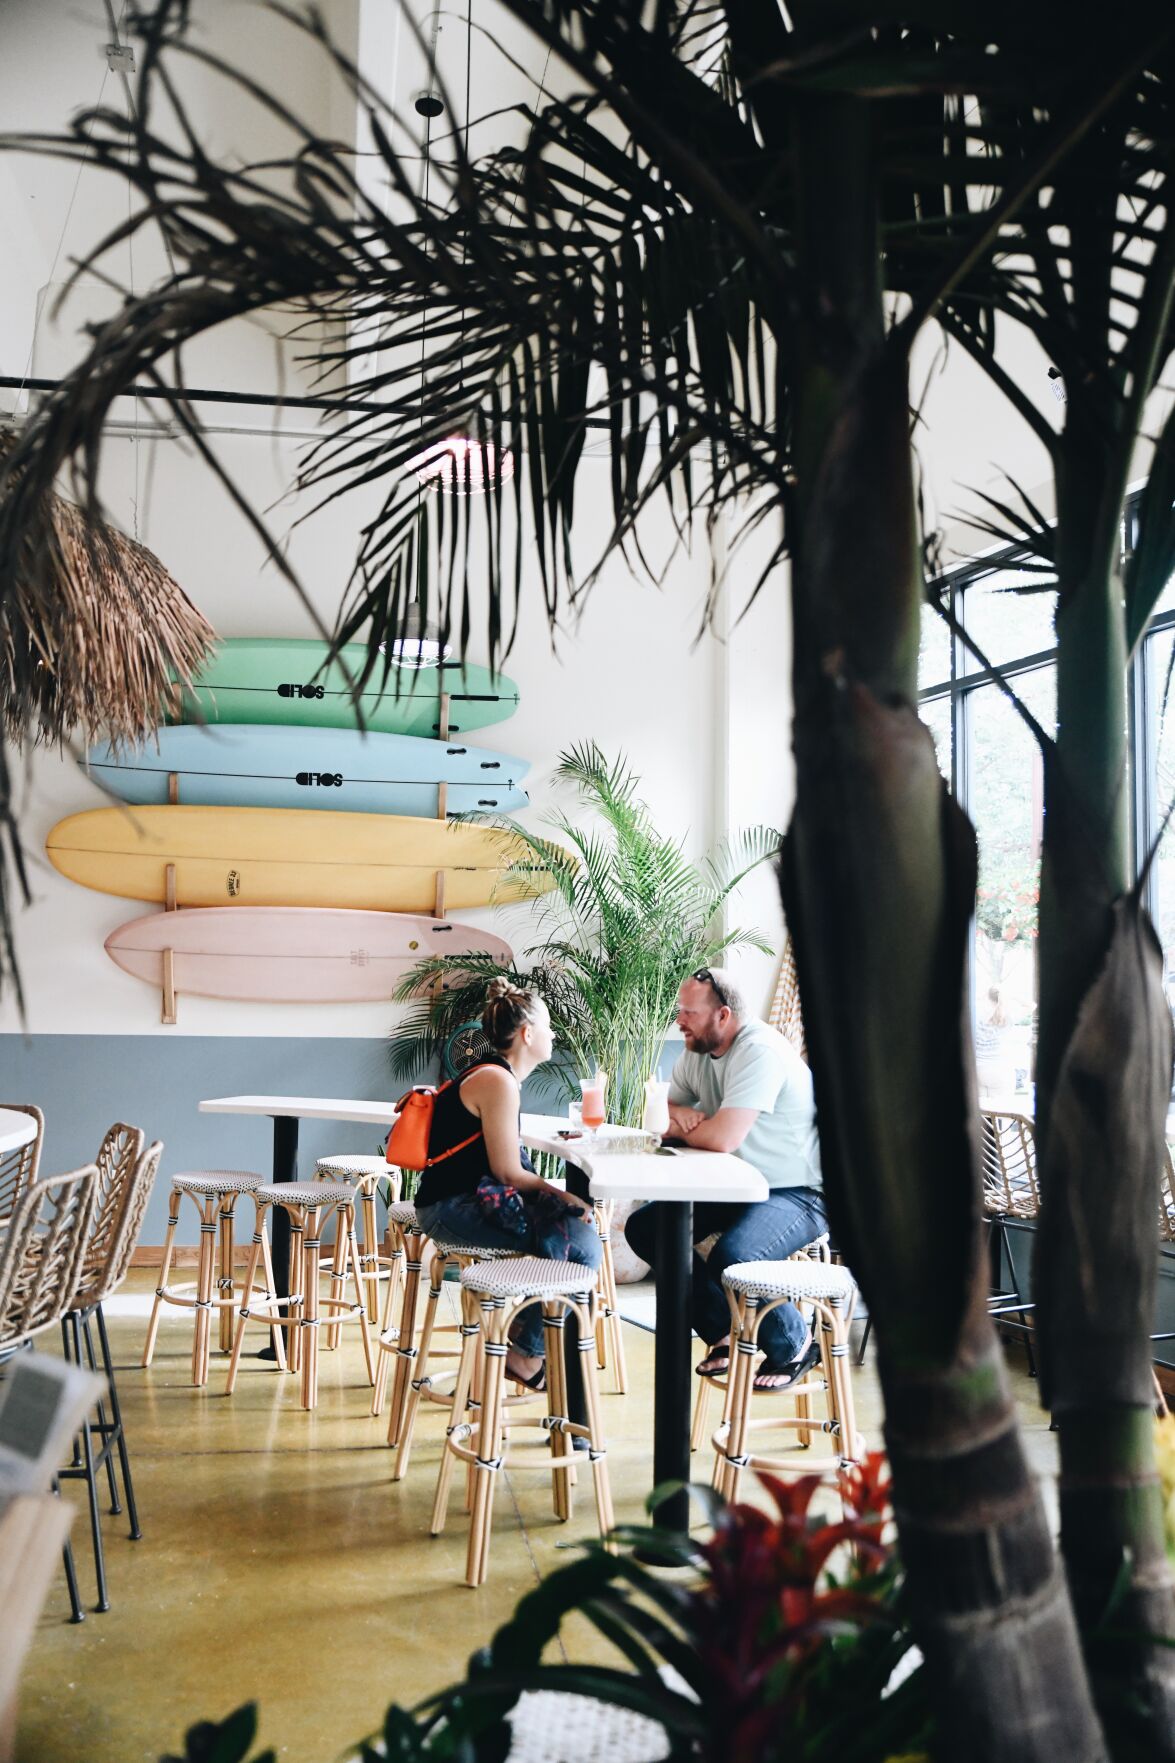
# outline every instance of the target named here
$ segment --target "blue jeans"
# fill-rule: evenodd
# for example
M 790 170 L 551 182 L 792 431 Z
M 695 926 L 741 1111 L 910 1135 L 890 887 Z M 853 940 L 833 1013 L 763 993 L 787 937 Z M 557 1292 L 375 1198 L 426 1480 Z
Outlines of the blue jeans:
M 717 1231 L 721 1233 L 707 1260 L 694 1255 L 691 1288 L 691 1323 L 696 1333 L 710 1346 L 726 1337 L 730 1330 L 730 1310 L 721 1277 L 726 1268 L 739 1263 L 784 1259 L 827 1231 L 822 1192 L 816 1189 L 795 1187 L 773 1190 L 765 1201 L 742 1204 L 703 1202 L 693 1207 L 693 1242 L 699 1243 Z M 797 1357 L 807 1337 L 807 1323 L 794 1305 L 781 1305 L 763 1319 L 758 1336 L 769 1367 L 785 1366 Z M 655 1267 L 657 1202 L 633 1212 L 624 1229 L 632 1250 Z
M 535 1216 L 523 1197 L 530 1228 L 525 1236 L 506 1231 L 482 1212 L 473 1194 L 463 1194 L 417 1209 L 418 1222 L 425 1233 L 478 1247 L 505 1248 L 547 1259 L 564 1261 L 590 1268 L 594 1273 L 601 1264 L 603 1247 L 592 1219 L 575 1213 L 558 1222 Z M 545 1350 L 541 1306 L 535 1303 L 519 1313 L 511 1328 L 511 1340 L 521 1355 L 542 1357 Z

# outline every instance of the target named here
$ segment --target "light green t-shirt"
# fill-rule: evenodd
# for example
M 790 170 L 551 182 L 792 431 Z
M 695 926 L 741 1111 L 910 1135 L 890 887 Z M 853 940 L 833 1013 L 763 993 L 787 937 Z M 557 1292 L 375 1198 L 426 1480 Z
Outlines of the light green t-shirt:
M 724 1107 L 758 1110 L 758 1116 L 736 1153 L 763 1174 L 769 1188 L 822 1187 L 811 1073 L 803 1059 L 779 1031 L 755 1019 L 745 1022 L 725 1054 L 719 1057 L 686 1051 L 678 1057 L 671 1076 L 670 1101 L 713 1115 Z

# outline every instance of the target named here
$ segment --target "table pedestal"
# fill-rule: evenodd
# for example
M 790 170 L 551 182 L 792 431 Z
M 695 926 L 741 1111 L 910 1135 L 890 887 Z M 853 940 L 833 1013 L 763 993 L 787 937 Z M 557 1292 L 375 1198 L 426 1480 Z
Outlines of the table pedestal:
M 693 1203 L 665 1201 L 658 1203 L 656 1222 L 656 1300 L 654 1416 L 654 1487 L 668 1481 L 688 1482 L 690 1472 L 690 1409 L 692 1357 L 689 1315 L 693 1249 Z M 683 1488 L 661 1502 L 652 1516 L 659 1527 L 685 1532 L 689 1522 L 689 1495 Z
M 272 1183 L 277 1184 L 292 1182 L 297 1179 L 297 1157 L 299 1133 L 299 1119 L 291 1116 L 274 1116 Z M 275 1206 L 271 1210 L 272 1223 L 271 1230 L 275 1293 L 281 1299 L 289 1296 L 290 1219 L 285 1207 Z M 265 1359 L 275 1359 L 274 1346 L 268 1345 L 260 1350 L 258 1357 Z M 284 1316 L 289 1314 L 284 1304 L 277 1314 Z

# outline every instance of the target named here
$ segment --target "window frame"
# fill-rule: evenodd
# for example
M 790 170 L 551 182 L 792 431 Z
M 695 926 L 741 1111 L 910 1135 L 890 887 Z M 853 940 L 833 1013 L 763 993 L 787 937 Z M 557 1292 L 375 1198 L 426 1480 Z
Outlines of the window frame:
M 1129 838 L 1133 880 L 1141 873 L 1158 835 L 1167 805 L 1158 802 L 1156 705 L 1154 700 L 1150 646 L 1156 636 L 1175 628 L 1175 607 L 1152 616 L 1128 663 L 1126 684 Z M 970 812 L 971 696 L 976 690 L 1001 678 L 1012 680 L 1056 663 L 1057 645 L 1020 655 L 992 667 L 982 666 L 962 635 L 951 633 L 949 677 L 918 687 L 918 705 L 949 700 L 951 737 L 950 790 L 965 812 Z M 970 559 L 932 579 L 932 600 L 945 600 L 956 626 L 965 627 L 964 595 L 971 586 L 1034 557 L 1026 547 L 1012 544 Z M 1128 499 L 1123 524 L 1123 564 L 1129 559 L 1137 539 L 1138 491 Z M 1158 877 L 1153 863 L 1147 872 L 1143 892 L 1144 903 L 1153 920 L 1158 923 Z M 975 920 L 972 916 L 969 966 L 972 1021 L 976 1014 L 975 979 Z M 941 616 L 928 598 L 927 609 L 932 616 Z

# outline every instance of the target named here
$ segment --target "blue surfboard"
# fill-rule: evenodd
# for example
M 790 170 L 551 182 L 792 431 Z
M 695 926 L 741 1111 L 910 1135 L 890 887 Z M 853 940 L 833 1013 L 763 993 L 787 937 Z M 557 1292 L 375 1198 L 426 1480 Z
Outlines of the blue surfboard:
M 313 727 L 215 724 L 159 727 L 153 741 L 137 748 L 113 749 L 108 742 L 91 747 L 84 766 L 89 775 L 120 799 L 131 803 L 326 809 L 432 817 L 438 813 L 438 785 L 446 785 L 445 812 L 511 813 L 529 802 L 520 782 L 530 768 L 527 761 L 453 740 Z

